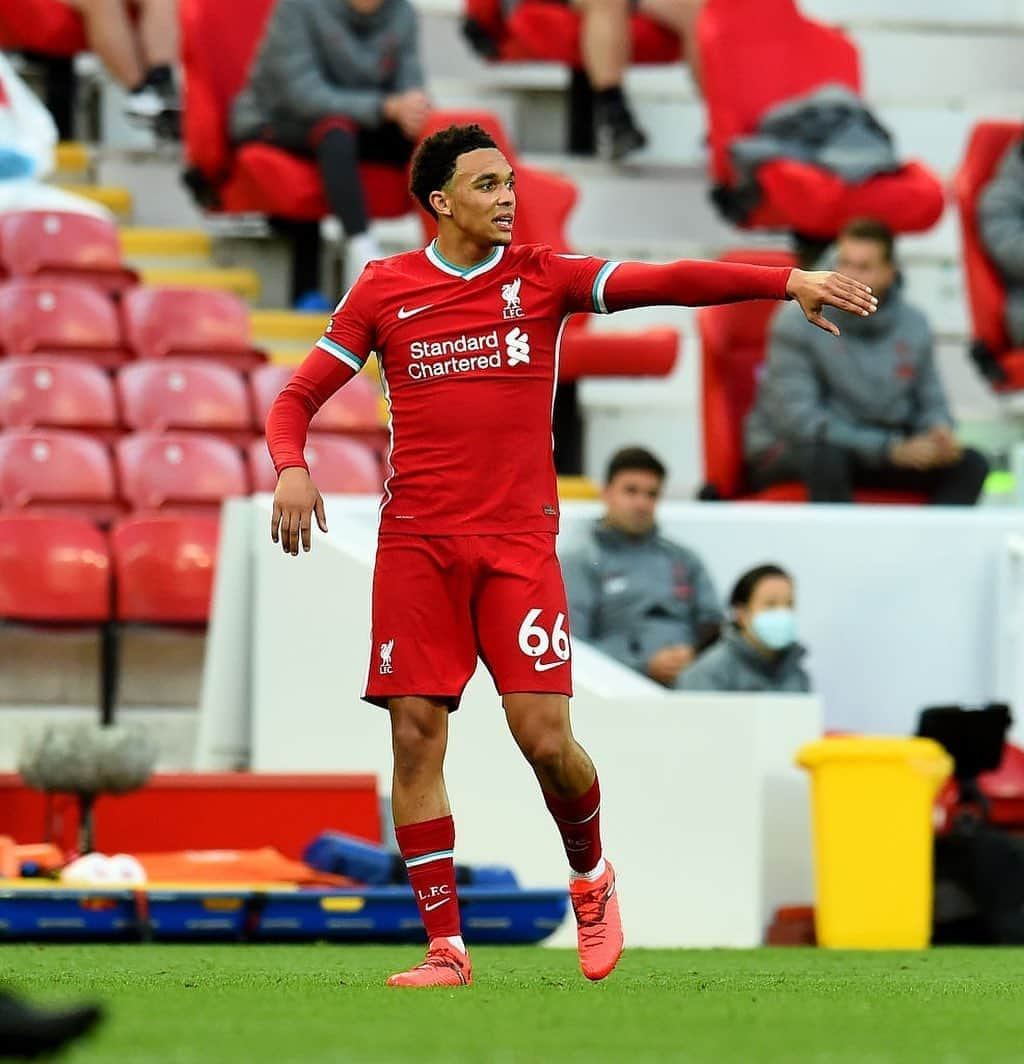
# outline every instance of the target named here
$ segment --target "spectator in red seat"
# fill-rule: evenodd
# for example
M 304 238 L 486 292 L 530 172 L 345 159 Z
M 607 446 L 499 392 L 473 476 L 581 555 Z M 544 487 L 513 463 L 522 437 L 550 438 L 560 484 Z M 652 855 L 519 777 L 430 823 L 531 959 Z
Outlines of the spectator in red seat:
M 978 203 L 978 220 L 981 238 L 986 250 L 1005 280 L 1007 289 L 1006 312 L 1006 326 L 1012 344 L 1016 347 L 1024 346 L 1024 139 L 1011 143 L 996 173 L 983 191 Z
M 695 83 L 700 86 L 699 56 L 697 48 L 696 21 L 704 0 L 566 0 L 580 11 L 582 19 L 580 44 L 584 70 L 594 94 L 594 130 L 597 155 L 613 162 L 646 145 L 646 135 L 637 124 L 623 92 L 624 74 L 630 63 L 630 14 L 633 8 L 678 34 L 683 44 L 687 63 Z M 518 0 L 513 0 L 507 7 L 514 8 Z
M 642 447 L 626 447 L 614 454 L 609 463 L 604 491 L 605 513 L 589 530 L 583 542 L 568 549 L 561 559 L 569 606 L 572 635 L 669 688 L 694 659 L 698 650 L 717 634 L 722 615 L 719 600 L 707 570 L 696 552 L 662 537 L 655 522 L 655 510 L 667 470 L 658 458 Z
M 109 72 L 130 94 L 126 110 L 129 116 L 145 122 L 155 122 L 165 114 L 179 112 L 180 106 L 172 69 L 178 54 L 178 21 L 176 0 L 120 0 L 63 0 L 81 13 L 89 46 L 100 58 Z M 137 21 L 133 19 L 130 7 L 138 12 Z
M 369 218 L 357 166 L 361 158 L 405 167 L 430 109 L 418 47 L 418 16 L 408 0 L 279 0 L 269 21 L 246 87 L 234 103 L 231 125 L 235 142 L 263 140 L 289 151 L 317 158 L 327 198 L 348 239 L 348 272 L 355 276 L 368 261 L 380 257 L 380 250 L 368 230 Z
M 811 681 L 801 662 L 807 652 L 796 639 L 797 632 L 793 582 L 788 573 L 777 565 L 767 564 L 755 567 L 742 575 L 734 586 L 729 602 L 733 622 L 724 626 L 719 639 L 680 675 L 675 685 L 678 689 L 692 691 L 754 692 L 810 692 Z
M 893 235 L 885 226 L 870 219 L 851 222 L 839 236 L 837 269 L 869 286 L 880 301 L 877 312 L 869 318 L 830 310 L 825 315 L 843 335 L 837 340 L 821 331 L 805 330 L 799 308 L 785 306 L 774 320 L 758 396 L 745 424 L 745 448 L 749 484 L 757 491 L 784 481 L 803 481 L 813 502 L 851 502 L 854 486 L 924 492 L 933 504 L 972 505 L 980 494 L 989 467 L 983 455 L 960 445 L 953 432 L 953 422 L 934 363 L 932 335 L 923 313 L 905 302 L 893 254 Z

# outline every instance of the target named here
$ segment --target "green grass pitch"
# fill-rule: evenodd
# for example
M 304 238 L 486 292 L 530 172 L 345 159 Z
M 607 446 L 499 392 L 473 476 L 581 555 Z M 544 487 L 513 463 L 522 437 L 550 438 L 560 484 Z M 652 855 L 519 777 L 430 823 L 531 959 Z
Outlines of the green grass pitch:
M 741 1062 L 926 1062 L 930 1064 L 1018 1062 L 1024 1060 L 1024 950 L 940 950 L 918 953 L 850 953 L 797 949 L 742 951 L 628 950 L 615 974 L 593 986 L 580 975 L 572 952 L 530 948 L 475 948 L 475 986 L 464 990 L 396 991 L 381 986 L 386 974 L 419 960 L 419 948 L 324 945 L 300 946 L 52 946 L 0 945 L 0 982 L 47 1002 L 94 996 L 107 1004 L 110 1017 L 96 1036 L 60 1059 L 75 1064 L 314 1064 L 345 1061 L 478 1062 L 660 1061 Z

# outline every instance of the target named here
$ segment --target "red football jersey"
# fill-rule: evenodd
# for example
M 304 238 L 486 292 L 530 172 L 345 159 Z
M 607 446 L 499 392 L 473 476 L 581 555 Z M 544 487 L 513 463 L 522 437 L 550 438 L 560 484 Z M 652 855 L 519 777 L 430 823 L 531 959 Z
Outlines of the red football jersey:
M 358 370 L 372 350 L 378 353 L 390 412 L 391 449 L 381 512 L 381 530 L 433 535 L 558 531 L 558 508 L 551 425 L 560 336 L 569 313 L 606 310 L 603 287 L 618 263 L 590 257 L 561 255 L 542 245 L 497 246 L 486 260 L 465 271 L 443 259 L 433 243 L 425 249 L 370 263 L 338 306 L 318 347 Z

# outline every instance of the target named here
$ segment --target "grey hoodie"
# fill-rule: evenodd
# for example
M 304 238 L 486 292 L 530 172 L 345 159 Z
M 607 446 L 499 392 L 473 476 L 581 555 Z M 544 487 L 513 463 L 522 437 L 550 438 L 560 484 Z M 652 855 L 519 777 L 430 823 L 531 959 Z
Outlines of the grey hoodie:
M 934 362 L 932 333 L 923 314 L 902 299 L 902 281 L 898 277 L 873 316 L 867 318 L 829 308 L 824 315 L 839 325 L 842 335 L 837 338 L 808 324 L 798 303 L 788 304 L 775 316 L 755 404 L 746 420 L 744 450 L 748 460 L 780 444 L 791 447 L 821 441 L 853 451 L 868 464 L 881 465 L 890 445 L 901 437 L 953 423 Z
M 268 125 L 300 137 L 325 116 L 344 115 L 365 126 L 374 127 L 382 122 L 381 109 L 385 96 L 424 86 L 424 77 L 418 52 L 418 17 L 408 0 L 386 0 L 372 15 L 360 15 L 343 0 L 278 0 L 268 23 L 246 86 L 233 105 L 230 134 L 235 142 L 260 137 Z
M 978 201 L 977 216 L 982 241 L 989 255 L 998 268 L 1007 285 L 1006 324 L 1010 339 L 1015 346 L 1024 345 L 1024 154 L 1021 141 L 1015 140 L 1007 151 L 994 177 L 984 190 Z
M 758 652 L 734 623 L 723 629 L 720 639 L 679 675 L 675 685 L 677 689 L 691 691 L 758 692 L 809 692 L 811 688 L 809 676 L 801 664 L 806 652 L 798 642 L 769 658 Z
M 629 536 L 597 520 L 584 541 L 566 550 L 561 559 L 570 610 L 571 632 L 636 671 L 646 673 L 646 663 L 654 652 L 673 644 L 696 645 L 702 627 L 717 624 L 722 618 L 719 600 L 703 563 L 694 552 L 661 536 L 656 529 L 641 537 Z

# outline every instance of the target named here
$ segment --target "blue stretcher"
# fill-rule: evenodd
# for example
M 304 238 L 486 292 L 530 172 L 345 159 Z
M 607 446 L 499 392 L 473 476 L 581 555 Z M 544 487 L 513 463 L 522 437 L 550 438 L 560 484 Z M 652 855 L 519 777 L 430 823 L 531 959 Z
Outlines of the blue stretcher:
M 139 889 L 82 888 L 4 880 L 0 885 L 0 941 L 174 940 L 294 942 L 318 940 L 376 942 L 423 941 L 423 930 L 411 888 L 402 886 L 331 889 L 263 889 L 255 887 L 166 888 L 154 885 Z M 493 889 L 481 886 L 463 886 L 459 892 L 464 937 L 468 943 L 537 943 L 549 936 L 566 917 L 568 899 L 565 889 Z

